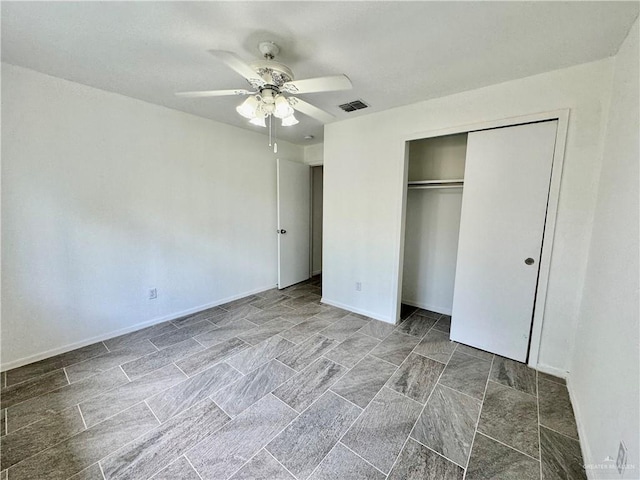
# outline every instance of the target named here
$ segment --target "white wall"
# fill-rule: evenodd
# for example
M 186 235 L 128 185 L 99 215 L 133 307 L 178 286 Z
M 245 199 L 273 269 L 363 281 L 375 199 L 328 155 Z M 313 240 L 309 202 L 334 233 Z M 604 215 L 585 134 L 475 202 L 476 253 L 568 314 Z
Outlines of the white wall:
M 323 143 L 317 143 L 319 144 L 309 145 L 304 147 L 304 163 L 311 165 L 323 165 L 324 159 L 324 147 Z
M 444 314 L 451 314 L 452 308 L 462 201 L 462 189 L 457 188 L 453 189 L 408 189 L 407 198 L 402 291 L 402 302 Z M 467 134 L 461 134 L 411 141 L 409 147 L 408 180 L 455 179 L 464 179 Z
M 262 135 L 16 67 L 2 64 L 2 365 L 5 369 L 135 327 L 276 285 L 277 274 L 275 158 Z M 280 141 L 279 157 L 302 161 L 303 148 Z M 147 300 L 147 290 L 158 288 L 158 299 Z
M 324 250 L 323 295 L 326 301 L 390 322 L 394 321 L 397 292 L 397 273 L 400 257 L 404 139 L 414 134 L 528 114 L 565 108 L 571 109 L 565 159 L 540 354 L 540 364 L 564 372 L 569 367 L 568 356 L 573 336 L 586 264 L 590 228 L 595 200 L 595 186 L 601 157 L 603 124 L 612 72 L 612 59 L 600 61 L 542 74 L 327 125 L 325 129 L 324 158 Z M 355 291 L 356 281 L 362 282 L 362 292 Z
M 640 396 L 638 383 L 640 378 L 639 283 L 639 165 L 640 121 L 639 106 L 639 34 L 637 21 L 615 59 L 615 71 L 602 165 L 585 282 L 571 366 L 569 386 L 577 416 L 586 464 L 602 464 L 607 455 L 617 459 L 619 441 L 623 439 L 629 451 L 628 465 L 635 465 L 635 469 L 628 469 L 621 478 L 616 471 L 597 469 L 588 471 L 590 478 L 617 478 L 640 479 Z

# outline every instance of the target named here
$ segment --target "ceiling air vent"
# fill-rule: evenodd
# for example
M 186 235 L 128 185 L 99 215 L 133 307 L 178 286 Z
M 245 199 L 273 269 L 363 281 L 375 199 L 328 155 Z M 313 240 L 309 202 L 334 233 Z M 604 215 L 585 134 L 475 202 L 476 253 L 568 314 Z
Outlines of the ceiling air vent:
M 338 106 L 344 111 L 347 112 L 351 112 L 362 109 L 367 108 L 369 106 L 362 101 L 360 100 L 354 100 L 356 101 L 349 102 Z

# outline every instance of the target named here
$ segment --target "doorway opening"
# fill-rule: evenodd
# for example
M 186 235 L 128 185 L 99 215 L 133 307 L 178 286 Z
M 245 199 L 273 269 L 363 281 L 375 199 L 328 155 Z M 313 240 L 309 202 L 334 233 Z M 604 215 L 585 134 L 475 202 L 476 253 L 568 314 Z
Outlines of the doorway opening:
M 311 168 L 311 228 L 310 237 L 311 241 L 310 256 L 310 271 L 312 277 L 321 275 L 322 271 L 322 234 L 323 212 L 323 166 L 315 166 Z

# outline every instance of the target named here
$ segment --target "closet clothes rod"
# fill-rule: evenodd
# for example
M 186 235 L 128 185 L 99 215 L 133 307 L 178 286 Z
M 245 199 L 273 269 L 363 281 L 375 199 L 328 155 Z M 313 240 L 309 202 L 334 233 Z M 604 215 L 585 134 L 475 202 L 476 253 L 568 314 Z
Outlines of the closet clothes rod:
M 435 184 L 427 185 L 429 184 L 425 185 L 410 185 L 409 184 L 408 189 L 414 190 L 433 189 L 459 188 L 463 188 L 463 184 Z
M 433 185 L 454 184 L 460 184 L 464 183 L 464 179 L 450 179 L 446 180 L 442 179 L 440 180 L 422 180 L 408 181 L 408 185 Z

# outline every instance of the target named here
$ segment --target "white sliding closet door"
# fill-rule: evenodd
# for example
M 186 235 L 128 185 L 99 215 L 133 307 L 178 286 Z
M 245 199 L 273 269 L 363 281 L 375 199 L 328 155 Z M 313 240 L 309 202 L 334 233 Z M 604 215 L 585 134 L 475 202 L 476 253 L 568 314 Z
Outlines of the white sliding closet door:
M 306 280 L 310 277 L 310 167 L 300 163 L 278 159 L 277 164 L 278 254 L 278 287 L 281 289 L 299 282 Z
M 461 220 L 452 316 L 451 339 L 522 362 L 527 358 L 537 284 L 557 126 L 557 120 L 469 133 L 468 138 Z

